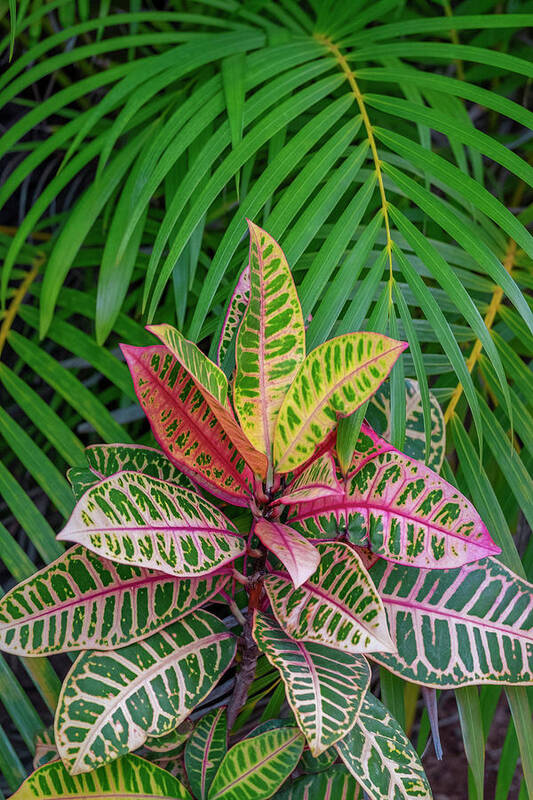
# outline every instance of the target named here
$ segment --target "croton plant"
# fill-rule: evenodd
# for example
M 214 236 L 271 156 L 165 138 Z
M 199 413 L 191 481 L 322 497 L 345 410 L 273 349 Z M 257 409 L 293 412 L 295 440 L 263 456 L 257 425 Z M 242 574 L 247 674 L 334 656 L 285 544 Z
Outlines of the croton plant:
M 524 684 L 533 683 L 533 588 L 497 560 L 499 550 L 472 504 L 419 458 L 398 451 L 366 422 L 342 458 L 336 442 L 339 418 L 350 416 L 381 390 L 374 414 L 386 413 L 387 395 L 380 387 L 407 345 L 376 332 L 342 334 L 306 354 L 304 321 L 291 273 L 281 248 L 268 233 L 250 222 L 250 258 L 233 295 L 223 325 L 216 365 L 169 324 L 149 326 L 159 342 L 147 347 L 122 346 L 138 396 L 160 449 L 117 444 L 88 447 L 88 468 L 69 471 L 78 505 L 58 539 L 74 543 L 60 558 L 10 591 L 0 602 L 0 647 L 23 657 L 77 652 L 60 694 L 53 734 L 40 741 L 38 768 L 15 794 L 16 799 L 74 796 L 156 797 L 217 800 L 357 798 L 361 787 L 370 798 L 431 798 L 431 791 L 418 756 L 399 724 L 369 689 L 372 671 L 366 656 L 402 678 L 435 689 L 481 683 Z M 243 729 L 250 685 L 261 681 L 271 691 L 263 718 Z M 213 692 L 216 683 L 230 670 L 225 685 Z

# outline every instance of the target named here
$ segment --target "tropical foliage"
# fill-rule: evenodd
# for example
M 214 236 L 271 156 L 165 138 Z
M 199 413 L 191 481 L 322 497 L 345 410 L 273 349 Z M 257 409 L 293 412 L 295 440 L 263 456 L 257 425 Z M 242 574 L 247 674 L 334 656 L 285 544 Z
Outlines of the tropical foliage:
M 0 791 L 59 796 L 117 794 L 207 797 L 228 747 L 228 713 L 233 744 L 250 741 L 229 756 L 215 792 L 245 796 L 250 787 L 226 783 L 236 764 L 247 763 L 257 785 L 281 797 L 389 795 L 430 792 L 405 731 L 423 754 L 431 724 L 438 747 L 435 713 L 439 691 L 454 687 L 470 770 L 469 800 L 483 798 L 484 747 L 503 688 L 514 716 L 505 738 L 495 798 L 505 800 L 520 756 L 521 800 L 533 793 L 533 731 L 526 686 L 531 680 L 532 483 L 531 274 L 530 58 L 528 4 L 421 2 L 173 0 L 161 11 L 144 2 L 6 0 L 0 7 L 5 34 L 0 92 L 2 161 L 0 384 L 2 595 L 0 678 Z M 393 365 L 358 370 L 359 358 L 373 358 L 380 340 Z M 74 762 L 100 763 L 106 754 L 120 756 L 90 772 L 68 773 Z M 353 695 L 341 693 L 331 663 L 343 664 Z M 256 249 L 247 263 L 244 217 L 251 218 Z M 402 764 L 390 762 L 384 730 L 389 733 Z M 117 678 L 103 705 L 98 700 L 110 673 Z M 336 572 L 346 564 L 350 582 L 346 592 Z M 47 729 L 53 715 L 61 719 L 61 737 Z M 287 257 L 268 237 L 261 243 L 262 228 L 281 241 Z M 33 757 L 38 773 L 21 786 Z M 380 789 L 369 783 L 380 763 Z M 331 394 L 315 403 L 316 386 Z M 337 726 L 346 736 L 331 745 Z M 421 683 L 427 711 L 417 701 Z

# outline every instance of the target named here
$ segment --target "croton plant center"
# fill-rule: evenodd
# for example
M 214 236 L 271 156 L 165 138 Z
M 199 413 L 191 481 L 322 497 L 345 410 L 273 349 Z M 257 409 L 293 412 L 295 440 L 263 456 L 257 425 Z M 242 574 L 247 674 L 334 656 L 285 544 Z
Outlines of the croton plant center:
M 87 468 L 69 471 L 78 504 L 58 539 L 72 544 L 62 556 L 0 599 L 0 647 L 6 652 L 35 657 L 65 652 L 77 654 L 65 679 L 48 744 L 47 759 L 14 795 L 19 800 L 69 790 L 71 795 L 116 796 L 124 786 L 137 786 L 139 796 L 158 796 L 220 800 L 279 798 L 356 798 L 361 786 L 370 798 L 431 798 L 423 767 L 405 732 L 370 689 L 371 661 L 401 677 L 431 690 L 485 683 L 526 684 L 533 683 L 533 587 L 497 560 L 500 550 L 471 502 L 420 458 L 397 450 L 365 421 L 339 429 L 339 420 L 352 417 L 379 391 L 408 345 L 377 331 L 344 333 L 306 353 L 306 329 L 292 275 L 280 245 L 251 221 L 249 263 L 240 276 L 224 320 L 215 364 L 170 324 L 149 325 L 155 343 L 147 347 L 121 346 L 158 447 L 113 444 L 87 447 Z M 245 736 L 241 732 L 251 684 L 272 672 L 265 718 Z M 212 690 L 226 672 L 230 683 L 222 705 Z

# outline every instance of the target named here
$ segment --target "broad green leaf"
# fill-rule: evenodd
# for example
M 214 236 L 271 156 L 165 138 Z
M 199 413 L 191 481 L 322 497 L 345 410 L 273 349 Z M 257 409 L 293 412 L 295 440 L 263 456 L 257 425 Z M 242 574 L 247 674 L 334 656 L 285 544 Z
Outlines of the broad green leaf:
M 86 491 L 97 483 L 98 483 L 99 479 L 92 470 L 86 467 L 72 467 L 67 472 L 67 478 L 71 486 L 76 501 L 80 500 L 83 495 Z
M 319 346 L 307 356 L 285 397 L 279 413 L 274 442 L 274 459 L 276 471 L 284 473 L 292 471 L 310 458 L 329 432 L 336 427 L 338 417 L 346 417 L 362 405 L 379 387 L 388 375 L 398 357 L 407 345 L 382 335 L 368 332 L 342 335 Z
M 336 542 L 316 545 L 321 558 L 319 567 L 309 580 L 299 588 L 295 588 L 284 573 L 274 572 L 265 577 L 264 585 L 276 619 L 286 633 L 294 640 L 306 642 L 315 642 L 354 654 L 373 651 L 389 651 L 395 649 L 388 631 L 385 610 L 373 582 L 358 556 L 347 544 Z
M 381 559 L 370 569 L 387 611 L 392 636 L 397 646 L 397 653 L 381 653 L 371 656 L 391 671 L 409 680 L 438 688 L 446 688 L 483 683 L 499 683 L 510 684 L 531 683 L 533 679 L 533 586 L 495 559 L 487 559 L 455 569 L 443 570 L 427 570 L 389 564 Z
M 493 541 L 475 508 L 457 489 L 421 463 L 406 456 L 382 440 L 369 428 L 365 428 L 362 451 L 356 448 L 346 482 L 346 501 L 353 516 L 350 537 L 354 544 L 369 544 L 374 553 L 388 560 L 412 566 L 446 569 L 486 557 L 502 551 Z M 372 447 L 378 446 L 382 452 L 369 459 L 365 440 L 366 436 L 377 441 Z
M 227 360 L 229 361 L 231 357 L 235 357 L 234 352 L 236 335 L 249 302 L 250 288 L 250 268 L 248 264 L 242 272 L 239 278 L 230 300 L 223 323 L 218 345 L 217 354 L 217 362 L 220 367 L 224 368 Z M 233 364 L 231 364 L 231 371 L 233 371 Z M 233 345 L 233 353 L 231 351 Z
M 343 495 L 344 491 L 342 485 L 336 476 L 335 463 L 331 453 L 326 453 L 312 461 L 309 466 L 300 473 L 287 488 L 280 500 L 283 505 L 290 505 L 320 499 L 326 497 Z
M 183 753 L 184 746 L 189 739 L 194 729 L 194 723 L 189 719 L 185 719 L 183 723 L 179 726 L 165 735 L 152 737 L 147 738 L 142 753 L 147 759 L 165 768 L 171 765 L 175 759 Z
M 141 746 L 149 736 L 160 736 L 176 728 L 207 695 L 232 662 L 236 646 L 233 636 L 215 616 L 199 610 L 142 641 L 111 652 L 88 651 L 80 655 L 69 672 L 64 682 L 55 719 L 55 738 L 62 760 L 72 775 L 87 772 Z
M 295 768 L 303 750 L 304 738 L 297 727 L 288 726 L 267 731 L 240 741 L 227 752 L 215 776 L 208 795 L 208 800 L 241 800 L 244 796 L 255 800 L 265 800 L 273 795 Z
M 285 684 L 288 702 L 293 710 L 300 728 L 306 737 L 312 755 L 317 756 L 324 752 L 347 733 L 355 723 L 370 680 L 370 669 L 364 657 L 344 652 L 312 642 L 300 642 L 292 639 L 268 617 L 256 610 L 253 625 L 253 636 L 259 648 L 266 656 L 272 665 L 278 669 Z
M 115 444 L 109 445 L 100 444 L 87 446 L 85 453 L 90 469 L 98 480 L 123 471 L 139 472 L 161 480 L 170 482 L 188 489 L 195 490 L 195 486 L 191 480 L 178 469 L 164 453 L 154 448 L 127 444 Z
M 240 506 L 248 505 L 251 489 L 252 473 L 218 421 L 187 372 L 168 351 L 166 347 L 158 346 L 143 348 L 122 345 L 122 349 L 131 371 L 138 399 L 147 416 L 156 439 L 167 456 L 186 474 L 201 486 L 220 498 Z
M 329 798 L 333 800 L 361 800 L 359 786 L 354 778 L 343 765 L 336 765 L 329 768 L 328 772 L 302 776 L 290 784 L 275 795 L 275 800 L 316 800 L 325 800 Z
M 431 790 L 418 756 L 402 728 L 382 704 L 371 693 L 367 692 L 356 724 L 344 739 L 337 743 L 336 747 L 345 765 L 372 800 L 431 800 L 432 796 Z
M 308 580 L 317 568 L 320 562 L 320 555 L 314 546 L 298 532 L 280 521 L 261 518 L 256 521 L 253 530 L 264 546 L 268 548 L 282 563 L 287 570 L 295 587 L 299 587 Z
M 318 756 L 314 757 L 308 749 L 304 749 L 301 760 L 301 767 L 304 773 L 318 773 L 330 768 L 337 758 L 337 753 L 332 747 Z M 285 696 L 284 684 L 280 683 L 282 688 Z
M 12 796 L 13 800 L 77 800 L 81 798 L 88 800 L 102 800 L 106 798 L 113 800 L 145 800 L 150 797 L 156 800 L 191 800 L 190 794 L 180 782 L 163 769 L 135 755 L 127 755 L 113 764 L 103 766 L 87 775 L 70 775 L 62 762 L 58 761 L 42 766 L 29 776 L 19 789 Z
M 185 751 L 185 764 L 188 780 L 195 797 L 199 800 L 207 800 L 209 790 L 216 773 L 227 751 L 227 741 L 228 733 L 227 728 L 226 711 L 223 706 L 201 717 L 187 743 Z
M 55 561 L 16 586 L 0 600 L 0 649 L 17 655 L 38 656 L 54 653 L 94 649 L 112 650 L 146 637 L 203 605 L 214 597 L 229 580 L 229 574 L 202 578 L 177 579 L 149 569 L 116 563 L 100 557 L 81 546 L 74 546 Z
M 219 367 L 215 364 L 192 342 L 184 338 L 180 332 L 168 324 L 147 326 L 149 330 L 160 339 L 180 365 L 188 372 L 196 387 L 202 395 L 213 413 L 229 438 L 253 470 L 264 478 L 266 474 L 267 461 L 264 455 L 256 450 L 242 431 L 230 408 L 228 397 L 228 382 L 226 376 Z
M 103 480 L 87 491 L 78 503 L 67 524 L 57 538 L 82 544 L 99 555 L 116 562 L 154 569 L 179 577 L 194 577 L 208 573 L 229 563 L 244 551 L 245 545 L 232 522 L 203 497 L 188 489 L 135 472 L 122 472 Z
M 234 385 L 234 404 L 243 430 L 256 449 L 265 454 L 270 466 L 272 459 L 272 448 L 277 417 L 287 391 L 305 356 L 305 332 L 301 308 L 292 276 L 284 254 L 278 243 L 266 232 L 248 220 L 250 235 L 249 265 L 250 269 L 250 299 L 238 332 L 236 346 L 236 371 Z
M 425 432 L 421 392 L 417 381 L 410 379 L 406 379 L 406 438 L 402 450 L 410 457 L 426 463 L 429 468 L 438 473 L 444 460 L 446 434 L 442 409 L 433 393 L 430 393 L 431 421 L 430 451 L 426 458 Z M 367 408 L 366 417 L 367 421 L 376 432 L 386 440 L 390 442 L 390 392 L 388 384 L 383 384 L 372 398 Z

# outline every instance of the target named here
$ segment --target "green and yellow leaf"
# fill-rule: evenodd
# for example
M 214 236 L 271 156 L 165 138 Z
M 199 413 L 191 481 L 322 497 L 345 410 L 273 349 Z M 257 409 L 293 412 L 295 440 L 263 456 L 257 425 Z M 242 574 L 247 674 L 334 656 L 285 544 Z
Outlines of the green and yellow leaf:
M 199 610 L 142 641 L 111 652 L 88 651 L 80 655 L 72 667 L 63 685 L 55 718 L 55 739 L 62 759 L 72 775 L 92 770 L 142 746 L 148 737 L 161 736 L 176 728 L 207 695 L 232 662 L 235 651 L 235 639 L 215 616 Z
M 217 363 L 221 367 L 225 364 L 226 358 L 232 346 L 235 351 L 235 341 L 237 332 L 249 302 L 250 290 L 250 265 L 248 264 L 243 270 L 231 297 L 223 323 L 217 350 Z
M 100 444 L 88 446 L 85 450 L 90 469 L 99 480 L 122 471 L 138 472 L 194 490 L 196 488 L 194 484 L 162 451 L 149 447 L 145 447 L 129 444 Z
M 275 800 L 316 800 L 356 800 L 361 800 L 361 795 L 358 783 L 342 764 L 329 767 L 328 772 L 302 776 L 284 788 L 275 796 Z
M 328 452 L 316 458 L 299 474 L 287 488 L 280 500 L 281 504 L 288 505 L 307 502 L 333 496 L 342 496 L 344 492 L 343 487 L 336 475 L 335 463 L 332 454 Z
M 227 741 L 228 737 L 226 711 L 224 707 L 220 707 L 202 717 L 195 726 L 194 730 L 187 743 L 185 751 L 185 764 L 188 780 L 195 797 L 199 800 L 207 800 L 209 790 L 218 769 L 227 751 Z
M 203 497 L 188 489 L 135 472 L 122 472 L 103 480 L 87 491 L 78 503 L 66 526 L 57 538 L 79 543 L 101 556 L 116 562 L 154 569 L 179 577 L 193 577 L 206 574 L 228 564 L 244 551 L 245 545 L 232 522 Z
M 279 412 L 274 441 L 274 465 L 277 472 L 286 473 L 292 471 L 308 460 L 331 431 L 336 427 L 338 418 L 350 415 L 374 394 L 388 375 L 394 364 L 407 345 L 380 334 L 368 332 L 342 335 L 319 346 L 307 356 L 286 395 Z

